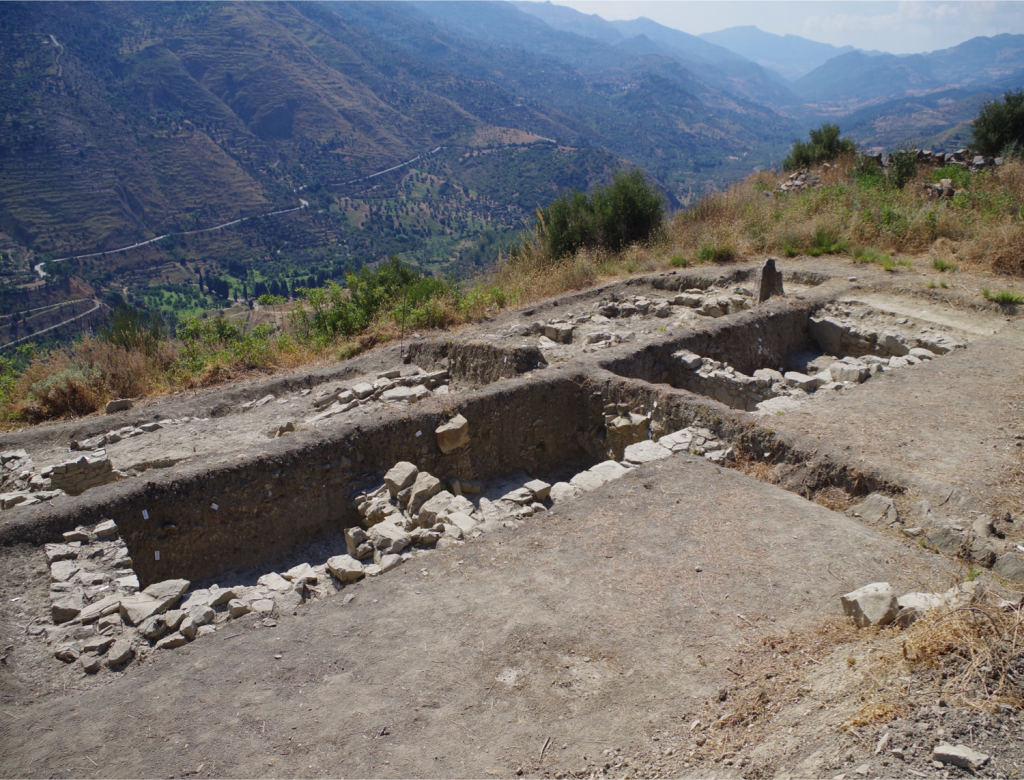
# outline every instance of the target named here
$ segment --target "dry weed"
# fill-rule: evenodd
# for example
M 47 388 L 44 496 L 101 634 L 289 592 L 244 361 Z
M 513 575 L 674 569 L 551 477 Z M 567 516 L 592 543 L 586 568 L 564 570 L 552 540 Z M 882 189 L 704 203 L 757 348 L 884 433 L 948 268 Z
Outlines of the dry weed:
M 860 693 L 865 703 L 846 725 L 853 726 L 876 722 L 943 699 L 951 706 L 989 709 L 1001 704 L 1020 706 L 1024 703 L 1024 620 L 1019 602 L 1015 609 L 1003 609 L 992 594 L 984 594 L 973 606 L 928 612 L 904 631 L 893 634 L 863 670 L 865 690 Z

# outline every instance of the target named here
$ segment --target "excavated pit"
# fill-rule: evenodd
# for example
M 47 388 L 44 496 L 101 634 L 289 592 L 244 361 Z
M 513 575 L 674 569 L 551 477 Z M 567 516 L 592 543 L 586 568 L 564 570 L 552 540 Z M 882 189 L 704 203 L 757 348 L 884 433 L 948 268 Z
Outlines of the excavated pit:
M 771 412 L 779 408 L 790 408 L 817 390 L 848 390 L 877 374 L 934 359 L 964 345 L 965 340 L 906 317 L 885 316 L 858 302 L 823 303 L 820 296 L 810 295 L 792 305 L 778 305 L 774 311 L 750 310 L 706 326 L 695 328 L 681 337 L 652 345 L 636 354 L 602 363 L 603 367 L 618 375 L 671 386 L 714 399 L 734 409 Z M 856 321 L 871 317 L 870 327 Z
M 414 405 L 371 409 L 336 423 L 273 440 L 258 453 L 206 457 L 181 463 L 176 468 L 93 489 L 71 502 L 12 510 L 0 530 L 0 543 L 52 543 L 62 532 L 106 518 L 115 519 L 142 586 L 176 577 L 201 582 L 226 571 L 268 569 L 314 539 L 334 539 L 361 520 L 352 498 L 381 484 L 383 474 L 399 461 L 408 461 L 439 478 L 495 483 L 516 474 L 542 478 L 582 470 L 608 459 L 621 460 L 627 446 L 697 425 L 724 442 L 751 445 L 772 461 L 800 462 L 807 457 L 778 441 L 754 434 L 747 415 L 734 410 L 752 407 L 721 393 L 701 392 L 680 356 L 681 352 L 725 364 L 744 376 L 766 367 L 806 368 L 807 361 L 839 346 L 854 354 L 869 354 L 878 344 L 840 318 L 858 314 L 856 303 L 837 310 L 832 290 L 818 288 L 733 315 L 700 323 L 677 338 L 664 339 L 589 368 L 566 366 L 552 369 L 536 347 L 500 347 L 481 341 L 426 340 L 407 346 L 406 360 L 428 370 L 447 369 L 457 394 L 435 396 Z M 470 444 L 448 454 L 441 453 L 434 431 L 458 413 L 470 421 Z M 870 488 L 863 475 L 850 478 L 841 467 L 829 466 L 820 473 L 810 468 L 806 482 Z M 693 285 L 695 280 L 675 277 L 672 284 Z M 709 405 L 703 395 L 725 403 Z

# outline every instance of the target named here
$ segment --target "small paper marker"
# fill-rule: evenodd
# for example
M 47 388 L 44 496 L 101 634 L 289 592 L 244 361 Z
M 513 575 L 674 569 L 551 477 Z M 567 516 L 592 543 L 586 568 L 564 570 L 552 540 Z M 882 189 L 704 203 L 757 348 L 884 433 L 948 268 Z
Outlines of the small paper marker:
M 143 509 L 142 514 L 143 519 L 148 520 L 149 518 L 148 510 L 144 510 Z
M 218 504 L 214 503 L 212 503 L 211 506 L 213 510 L 218 510 L 219 508 Z
M 158 561 L 160 560 L 160 551 L 155 551 L 155 560 Z

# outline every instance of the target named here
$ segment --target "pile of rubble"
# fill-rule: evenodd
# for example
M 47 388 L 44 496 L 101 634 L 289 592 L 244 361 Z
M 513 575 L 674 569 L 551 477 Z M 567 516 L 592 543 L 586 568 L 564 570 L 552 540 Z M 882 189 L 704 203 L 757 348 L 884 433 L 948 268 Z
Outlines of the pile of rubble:
M 0 452 L 0 505 L 1 510 L 22 504 L 32 505 L 61 495 L 62 491 L 52 489 L 51 481 L 38 473 L 31 458 L 24 449 Z
M 45 550 L 50 565 L 52 626 L 33 624 L 28 633 L 42 638 L 54 647 L 54 658 L 69 664 L 78 660 L 86 673 L 94 674 L 105 666 L 118 671 L 134 658 L 153 650 L 172 649 L 214 632 L 225 623 L 252 614 L 264 625 L 273 625 L 272 615 L 291 610 L 310 598 L 330 596 L 341 588 L 331 576 L 328 565 L 314 567 L 304 563 L 282 574 L 270 573 L 260 578 L 255 586 L 213 587 L 189 591 L 190 582 L 182 579 L 165 580 L 141 590 L 127 547 L 117 536 L 117 527 L 113 520 L 105 520 L 91 529 L 81 527 L 65 534 L 63 543 L 46 545 Z
M 304 422 L 311 424 L 371 403 L 396 404 L 400 403 L 411 404 L 436 394 L 448 394 L 450 377 L 448 370 L 428 372 L 416 366 L 405 372 L 398 368 L 380 372 L 373 383 L 362 381 L 348 387 L 339 386 L 319 394 L 313 400 L 313 408 L 325 410 L 309 418 Z M 257 406 L 275 400 L 272 395 L 253 403 Z
M 207 421 L 211 418 L 197 418 L 185 417 L 180 419 L 166 419 L 137 426 L 129 425 L 92 438 L 71 442 L 70 447 L 71 451 L 86 450 L 95 450 L 100 449 L 123 440 L 150 433 L 154 433 L 162 428 L 187 424 L 191 422 L 202 422 Z
M 946 178 L 942 178 L 939 183 L 933 184 L 922 184 L 925 194 L 929 200 L 951 200 L 957 195 L 962 194 L 964 190 L 954 188 L 952 179 Z
M 616 320 L 650 317 L 666 319 L 678 313 L 678 307 L 690 308 L 698 315 L 715 318 L 752 308 L 755 302 L 749 290 L 739 287 L 730 292 L 711 286 L 706 289 L 695 288 L 682 291 L 667 299 L 642 295 L 625 296 L 613 293 L 598 302 L 592 311 L 576 315 L 569 313 L 545 323 L 539 321 L 514 325 L 509 332 L 513 335 L 538 337 L 541 348 L 550 348 L 573 343 L 576 327 L 581 325 L 600 326 Z M 587 334 L 583 352 L 587 353 L 635 339 L 635 333 L 619 334 L 599 330 Z
M 618 318 L 651 313 L 658 317 L 671 317 L 673 305 L 694 309 L 701 316 L 718 317 L 752 308 L 754 304 L 751 292 L 743 287 L 737 287 L 731 294 L 711 286 L 705 289 L 695 288 L 683 291 L 668 300 L 651 301 L 641 296 L 635 296 L 631 299 L 622 300 L 613 296 L 609 300 L 600 302 L 596 308 L 596 314 L 608 318 Z M 590 317 L 592 323 L 596 317 Z
M 801 170 L 789 175 L 785 181 L 778 185 L 779 191 L 785 192 L 794 191 L 798 192 L 809 188 L 813 188 L 820 185 L 820 178 L 807 170 Z M 825 167 L 829 167 L 826 163 Z

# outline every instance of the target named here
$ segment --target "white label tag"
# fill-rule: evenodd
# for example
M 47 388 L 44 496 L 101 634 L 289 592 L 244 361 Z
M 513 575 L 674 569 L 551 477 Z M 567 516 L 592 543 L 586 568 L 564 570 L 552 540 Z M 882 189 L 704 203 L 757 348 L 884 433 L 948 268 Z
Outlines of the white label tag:
M 417 430 L 416 437 L 421 437 L 422 435 L 422 431 L 418 431 Z
M 155 551 L 155 560 L 158 561 L 160 560 L 160 551 Z
M 144 510 L 143 509 L 142 514 L 143 519 L 148 520 L 149 518 L 148 510 Z
M 212 503 L 211 506 L 213 510 L 218 510 L 219 508 L 218 504 L 214 503 Z

